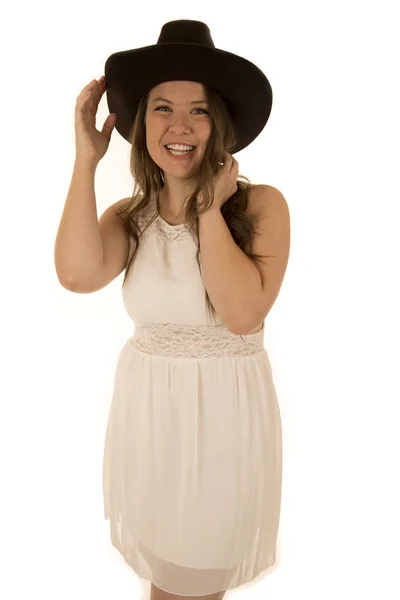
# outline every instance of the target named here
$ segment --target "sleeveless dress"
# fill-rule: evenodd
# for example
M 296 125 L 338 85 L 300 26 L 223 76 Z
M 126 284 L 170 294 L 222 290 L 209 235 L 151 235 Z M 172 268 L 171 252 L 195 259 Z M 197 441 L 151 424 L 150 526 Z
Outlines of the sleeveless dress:
M 103 461 L 104 516 L 110 523 L 111 543 L 139 577 L 170 593 L 181 595 L 206 595 L 235 588 L 251 580 L 275 563 L 281 501 L 282 461 L 281 417 L 269 359 L 263 344 L 264 325 L 260 332 L 242 336 L 231 333 L 219 316 L 209 325 L 205 304 L 205 287 L 196 259 L 197 246 L 185 224 L 172 226 L 158 215 L 141 237 L 140 244 L 123 287 L 123 304 L 135 324 L 134 333 L 122 348 L 116 366 L 114 388 L 106 430 Z M 137 216 L 140 230 L 157 212 L 157 199 L 153 192 L 149 205 Z

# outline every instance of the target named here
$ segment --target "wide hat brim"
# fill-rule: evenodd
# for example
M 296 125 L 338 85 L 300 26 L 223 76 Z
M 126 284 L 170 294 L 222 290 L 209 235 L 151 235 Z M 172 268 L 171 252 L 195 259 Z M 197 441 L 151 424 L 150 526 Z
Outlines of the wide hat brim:
M 264 128 L 269 118 L 272 106 L 272 88 L 265 74 L 255 65 L 242 57 L 220 49 L 193 43 L 173 42 L 153 45 L 115 53 L 108 57 L 105 64 L 106 92 L 107 103 L 110 113 L 115 113 L 117 118 L 115 128 L 123 138 L 129 141 L 140 99 L 155 86 L 166 81 L 195 81 L 210 86 L 223 98 L 232 119 L 235 134 L 238 140 L 232 154 L 238 152 L 253 142 Z

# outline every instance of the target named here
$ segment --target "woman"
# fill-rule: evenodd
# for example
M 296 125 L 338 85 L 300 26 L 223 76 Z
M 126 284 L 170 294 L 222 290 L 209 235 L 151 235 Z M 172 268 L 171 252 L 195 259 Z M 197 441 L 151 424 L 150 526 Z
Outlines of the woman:
M 248 582 L 275 563 L 280 512 L 282 465 L 281 419 L 269 360 L 263 345 L 264 319 L 275 301 L 285 273 L 289 252 L 290 229 L 288 207 L 281 193 L 271 186 L 238 181 L 238 165 L 232 154 L 249 145 L 266 125 L 272 105 L 272 92 L 268 81 L 258 68 L 242 58 L 215 48 L 208 27 L 202 22 L 182 20 L 164 24 L 157 45 L 113 54 L 106 62 L 105 78 L 86 87 L 77 101 L 77 159 L 96 165 L 106 152 L 113 127 L 132 144 L 131 168 L 136 188 L 132 198 L 123 199 L 107 209 L 98 222 L 103 253 L 97 279 L 69 288 L 75 291 L 96 291 L 111 281 L 124 269 L 123 302 L 135 325 L 135 333 L 123 346 L 118 361 L 104 449 L 104 517 L 110 520 L 111 541 L 139 577 L 151 582 L 151 600 L 173 600 L 174 595 L 221 600 L 226 591 Z M 101 132 L 95 131 L 94 120 L 99 100 L 106 90 L 110 113 Z

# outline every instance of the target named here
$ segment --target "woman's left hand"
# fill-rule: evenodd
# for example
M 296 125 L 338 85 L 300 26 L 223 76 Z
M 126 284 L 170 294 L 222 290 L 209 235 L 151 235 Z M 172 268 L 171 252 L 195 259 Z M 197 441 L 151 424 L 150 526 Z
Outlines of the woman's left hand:
M 214 200 L 209 210 L 220 210 L 222 206 L 238 189 L 237 182 L 239 165 L 235 158 L 228 153 L 224 152 L 224 164 L 219 166 L 219 169 L 215 177 L 214 186 Z

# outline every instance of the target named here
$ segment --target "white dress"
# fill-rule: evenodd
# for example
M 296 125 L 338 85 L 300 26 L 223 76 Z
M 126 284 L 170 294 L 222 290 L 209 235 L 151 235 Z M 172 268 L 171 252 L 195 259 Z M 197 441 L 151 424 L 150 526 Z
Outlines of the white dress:
M 110 524 L 111 543 L 137 575 L 169 593 L 181 595 L 205 595 L 234 588 L 250 581 L 275 563 L 281 501 L 282 461 L 281 418 L 269 359 L 263 344 L 264 325 L 260 332 L 243 336 L 232 334 L 219 317 L 211 326 L 208 322 L 205 304 L 205 286 L 195 258 L 197 247 L 185 224 L 172 226 L 158 216 L 144 233 L 123 289 L 124 306 L 135 324 L 134 335 L 127 340 L 119 355 L 105 439 L 103 466 L 104 515 Z M 139 217 L 139 227 L 152 218 L 158 206 L 154 193 L 150 203 Z

